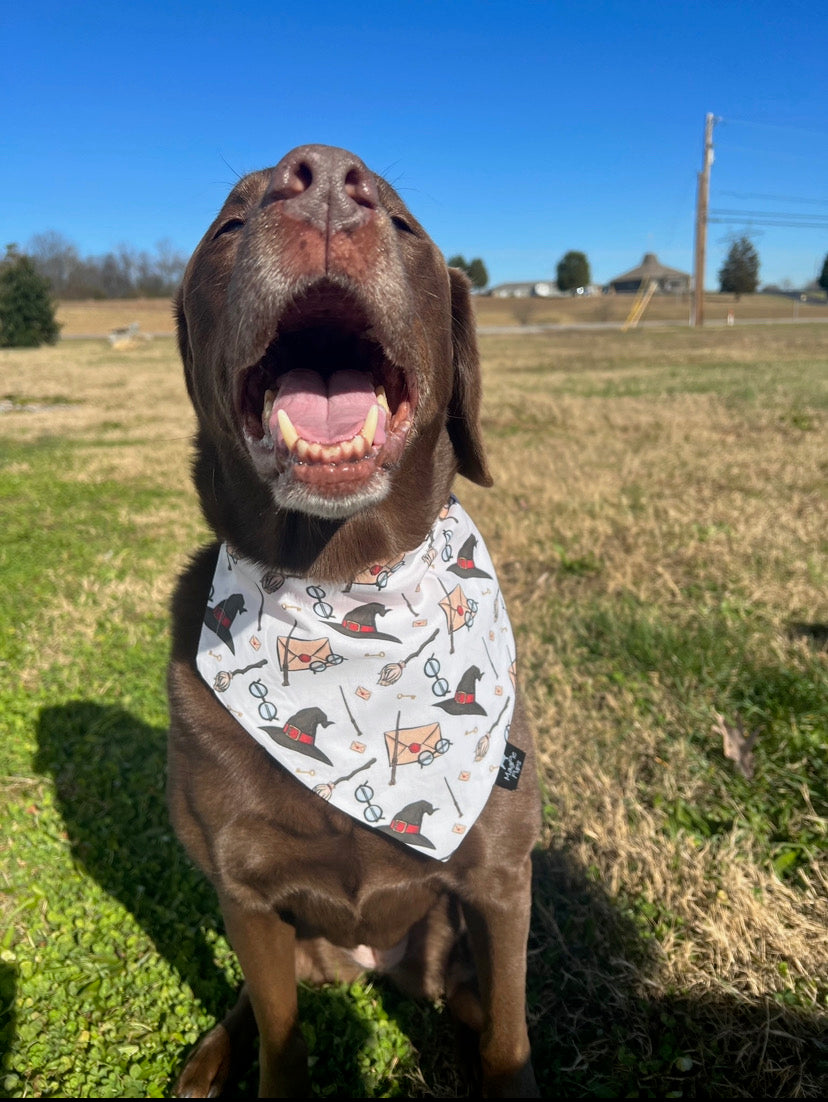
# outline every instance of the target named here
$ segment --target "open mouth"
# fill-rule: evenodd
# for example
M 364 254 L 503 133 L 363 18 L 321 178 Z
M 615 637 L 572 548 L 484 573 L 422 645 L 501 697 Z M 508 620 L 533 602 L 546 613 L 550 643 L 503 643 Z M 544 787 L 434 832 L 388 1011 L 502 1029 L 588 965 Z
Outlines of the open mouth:
M 353 299 L 336 288 L 321 286 L 304 295 L 287 309 L 278 325 L 278 331 L 262 358 L 242 374 L 239 403 L 244 434 L 257 465 L 270 467 L 273 475 L 286 475 L 326 498 L 357 492 L 381 470 L 392 467 L 400 458 L 412 421 L 416 402 L 413 381 L 390 359 L 383 341 L 364 311 Z

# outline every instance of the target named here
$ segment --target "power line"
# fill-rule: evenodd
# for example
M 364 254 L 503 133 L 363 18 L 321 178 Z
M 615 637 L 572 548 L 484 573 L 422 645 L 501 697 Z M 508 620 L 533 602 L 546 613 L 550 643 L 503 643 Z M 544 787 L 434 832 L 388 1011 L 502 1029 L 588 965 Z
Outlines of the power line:
M 790 202 L 823 205 L 828 205 L 828 199 L 813 198 L 749 192 L 742 192 L 722 189 L 718 194 L 745 199 L 758 199 L 776 202 Z
M 753 121 L 719 117 L 717 122 L 733 125 L 741 125 L 770 130 L 780 130 L 785 132 L 806 134 L 810 136 L 828 138 L 828 133 L 824 131 L 814 130 L 809 128 L 785 124 L 776 124 Z
M 781 220 L 785 222 L 789 221 L 795 224 L 809 219 L 809 224 L 824 225 L 828 226 L 828 215 L 805 213 L 774 211 L 743 210 L 724 208 L 711 209 L 710 214 L 722 217 L 745 218 L 753 220 Z
M 771 226 L 793 228 L 824 229 L 828 230 L 828 221 L 822 222 L 792 221 L 749 218 L 723 217 L 711 214 L 708 218 L 709 222 L 728 224 L 745 224 L 746 221 L 753 225 Z

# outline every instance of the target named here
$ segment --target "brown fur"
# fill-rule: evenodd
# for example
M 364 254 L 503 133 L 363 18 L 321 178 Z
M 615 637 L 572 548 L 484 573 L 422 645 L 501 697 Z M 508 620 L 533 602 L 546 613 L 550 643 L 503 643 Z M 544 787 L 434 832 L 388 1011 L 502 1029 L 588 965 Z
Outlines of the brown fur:
M 483 485 L 490 484 L 479 424 L 480 380 L 468 283 L 461 273 L 446 268 L 442 256 L 390 186 L 343 150 L 308 145 L 290 153 L 275 167 L 241 179 L 189 263 L 178 302 L 178 335 L 190 395 L 199 418 L 194 475 L 205 516 L 220 540 L 227 539 L 244 556 L 283 572 L 342 583 L 371 562 L 388 561 L 422 542 L 446 499 L 457 471 Z M 198 554 L 180 580 L 173 602 L 173 644 L 170 671 L 169 803 L 174 827 L 189 853 L 216 886 L 230 939 L 247 980 L 236 1008 L 196 1048 L 179 1079 L 178 1094 L 201 1097 L 222 1090 L 236 1040 L 256 1023 L 260 1037 L 262 1096 L 302 1096 L 308 1089 L 305 1052 L 296 1020 L 296 980 L 353 979 L 365 966 L 348 951 L 368 946 L 406 991 L 432 998 L 445 996 L 456 1015 L 479 1033 L 484 1094 L 492 1096 L 535 1096 L 525 1019 L 525 955 L 529 921 L 530 853 L 540 824 L 532 741 L 518 703 L 509 740 L 527 751 L 525 774 L 517 793 L 495 787 L 481 817 L 448 862 L 437 862 L 359 824 L 300 785 L 244 732 L 201 679 L 194 661 L 218 549 L 215 543 Z M 379 491 L 358 491 L 339 516 L 319 516 L 315 503 L 330 494 L 323 486 L 303 512 L 284 507 L 271 483 L 282 476 L 258 469 L 240 427 L 244 373 L 304 320 L 303 311 L 313 320 L 356 313 L 366 321 L 416 397 L 411 425 L 400 454 L 377 476 Z M 405 956 L 393 951 L 407 937 Z

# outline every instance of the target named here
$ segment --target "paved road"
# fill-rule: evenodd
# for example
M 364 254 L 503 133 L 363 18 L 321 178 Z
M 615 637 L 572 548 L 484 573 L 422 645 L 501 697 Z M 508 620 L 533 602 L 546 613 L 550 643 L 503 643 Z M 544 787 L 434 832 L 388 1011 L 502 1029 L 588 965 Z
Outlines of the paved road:
M 477 332 L 483 335 L 536 334 L 552 331 L 577 330 L 621 330 L 625 322 L 615 321 L 609 322 L 575 323 L 557 323 L 503 326 L 478 326 Z M 742 328 L 755 325 L 774 325 L 828 323 L 828 317 L 817 317 L 813 318 L 759 318 L 741 319 L 733 324 L 732 328 Z M 636 328 L 665 328 L 688 327 L 688 323 L 675 320 L 641 321 Z M 728 328 L 727 323 L 724 319 L 705 320 L 704 328 Z

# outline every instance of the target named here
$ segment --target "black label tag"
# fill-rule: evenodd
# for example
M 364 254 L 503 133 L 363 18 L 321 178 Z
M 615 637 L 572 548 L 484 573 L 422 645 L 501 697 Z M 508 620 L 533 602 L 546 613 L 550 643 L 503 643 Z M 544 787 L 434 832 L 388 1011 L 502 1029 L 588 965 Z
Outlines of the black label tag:
M 507 742 L 505 747 L 501 765 L 496 779 L 495 784 L 509 790 L 516 790 L 519 781 L 525 757 L 525 751 Z

